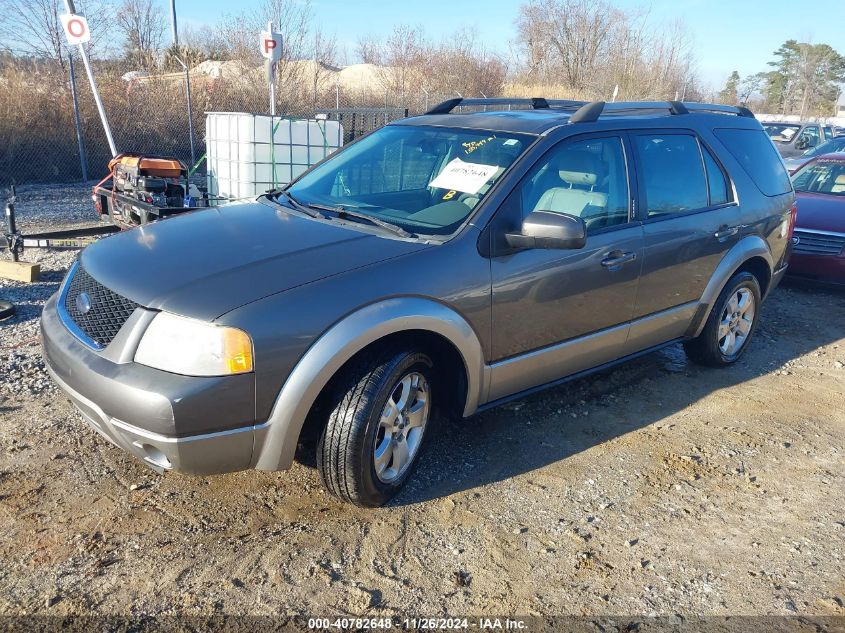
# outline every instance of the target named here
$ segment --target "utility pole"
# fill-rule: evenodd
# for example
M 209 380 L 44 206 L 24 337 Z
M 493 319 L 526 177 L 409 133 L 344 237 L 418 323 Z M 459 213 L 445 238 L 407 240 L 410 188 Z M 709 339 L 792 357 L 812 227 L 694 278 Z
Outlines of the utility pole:
M 185 72 L 185 78 L 186 94 L 188 117 L 188 126 L 191 160 L 192 167 L 196 163 L 194 133 L 193 129 L 192 112 L 192 102 L 190 82 L 190 74 L 188 65 L 181 59 L 179 48 L 177 22 L 176 15 L 175 0 L 170 0 L 172 38 L 176 61 L 182 66 Z
M 94 98 L 104 129 L 112 156 L 116 156 L 118 154 L 115 143 L 113 139 L 111 130 L 102 101 L 100 97 L 89 59 L 87 50 L 81 42 L 78 46 L 89 81 Z M 75 8 L 73 0 L 64 0 L 68 14 L 75 14 Z

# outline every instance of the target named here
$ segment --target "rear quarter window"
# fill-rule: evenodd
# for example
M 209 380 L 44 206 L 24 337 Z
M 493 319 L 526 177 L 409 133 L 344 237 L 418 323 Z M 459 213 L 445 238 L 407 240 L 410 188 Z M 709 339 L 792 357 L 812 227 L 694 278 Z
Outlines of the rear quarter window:
M 771 141 L 763 130 L 731 129 L 714 129 L 715 135 L 747 172 L 760 191 L 767 196 L 775 196 L 787 193 L 793 189 L 787 172 L 777 151 Z

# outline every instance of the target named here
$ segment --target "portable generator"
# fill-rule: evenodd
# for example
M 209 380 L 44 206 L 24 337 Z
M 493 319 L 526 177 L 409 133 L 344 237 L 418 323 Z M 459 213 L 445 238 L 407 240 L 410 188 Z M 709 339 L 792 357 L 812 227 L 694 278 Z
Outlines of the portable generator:
M 121 154 L 109 161 L 109 169 L 113 176 L 113 189 L 117 192 L 159 208 L 183 207 L 186 193 L 188 168 L 181 160 L 172 157 L 129 154 Z

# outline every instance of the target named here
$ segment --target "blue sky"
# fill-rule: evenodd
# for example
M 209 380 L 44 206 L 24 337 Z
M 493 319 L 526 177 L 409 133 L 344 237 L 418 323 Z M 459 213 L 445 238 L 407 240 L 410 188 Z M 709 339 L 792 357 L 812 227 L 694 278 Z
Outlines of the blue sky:
M 744 75 L 764 70 L 773 53 L 785 40 L 792 38 L 815 43 L 829 43 L 845 55 L 845 36 L 842 31 L 845 6 L 840 0 L 814 0 L 804 3 L 782 0 L 610 0 L 613 4 L 625 9 L 641 8 L 650 10 L 651 20 L 656 23 L 683 18 L 694 40 L 701 80 L 719 87 L 733 69 Z M 397 23 L 423 26 L 430 37 L 437 39 L 462 27 L 472 28 L 490 49 L 506 52 L 510 41 L 516 37 L 514 24 L 520 0 L 413 0 L 409 2 L 345 0 L 313 0 L 314 13 L 326 32 L 331 33 L 354 54 L 355 41 L 362 35 L 385 35 Z M 252 4 L 249 0 L 234 3 L 230 0 L 176 0 L 178 19 L 196 28 Z

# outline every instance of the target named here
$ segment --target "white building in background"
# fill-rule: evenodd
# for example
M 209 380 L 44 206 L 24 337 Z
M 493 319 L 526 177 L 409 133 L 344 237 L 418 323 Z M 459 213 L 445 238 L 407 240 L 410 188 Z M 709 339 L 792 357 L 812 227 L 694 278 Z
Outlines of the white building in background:
M 837 107 L 836 118 L 845 118 L 845 89 L 840 94 L 839 98 L 837 102 Z

